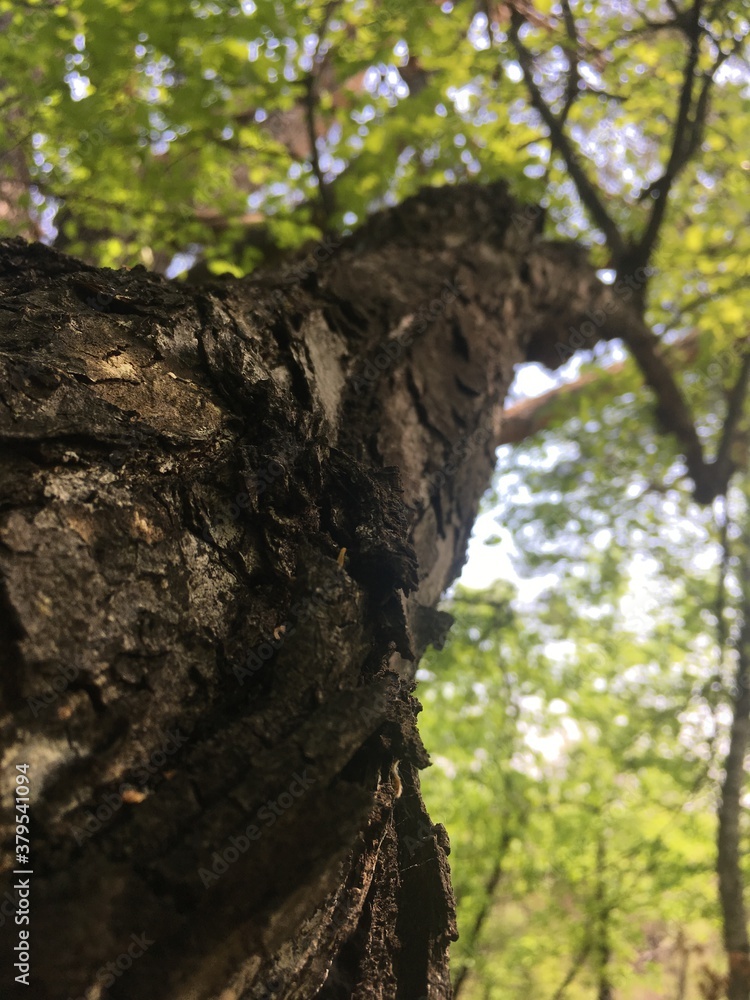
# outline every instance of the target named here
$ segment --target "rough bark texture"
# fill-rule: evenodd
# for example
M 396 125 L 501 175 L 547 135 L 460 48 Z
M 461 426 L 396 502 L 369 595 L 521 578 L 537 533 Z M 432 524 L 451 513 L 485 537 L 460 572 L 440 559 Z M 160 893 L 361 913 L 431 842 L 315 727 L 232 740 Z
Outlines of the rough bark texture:
M 502 405 L 516 362 L 563 345 L 602 289 L 583 257 L 535 242 L 534 213 L 522 212 L 497 185 L 428 192 L 379 216 L 341 245 L 322 247 L 284 272 L 192 289 L 142 271 L 101 271 L 22 240 L 0 243 L 0 565 L 2 573 L 2 833 L 6 851 L 0 893 L 1 996 L 14 995 L 15 832 L 12 798 L 18 764 L 27 763 L 31 792 L 31 985 L 16 987 L 23 997 L 170 1000 L 251 998 L 429 1000 L 450 996 L 447 947 L 456 934 L 444 829 L 430 822 L 420 797 L 418 771 L 429 762 L 415 726 L 414 671 L 424 646 L 447 628 L 434 605 L 460 568 L 478 501 L 491 476 Z

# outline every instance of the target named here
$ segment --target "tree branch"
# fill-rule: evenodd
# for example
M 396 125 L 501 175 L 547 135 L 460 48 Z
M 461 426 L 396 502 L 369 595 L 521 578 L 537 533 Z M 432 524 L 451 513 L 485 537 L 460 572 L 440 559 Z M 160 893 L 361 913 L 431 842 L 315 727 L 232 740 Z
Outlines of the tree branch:
M 317 138 L 315 126 L 315 113 L 317 101 L 316 82 L 314 72 L 310 72 L 305 82 L 305 92 L 304 99 L 305 115 L 310 144 L 310 157 L 313 173 L 317 180 L 320 206 L 322 215 L 321 228 L 325 229 L 333 211 L 331 192 L 326 182 L 320 164 L 320 160 L 317 145 Z
M 518 444 L 542 430 L 552 422 L 556 414 L 554 403 L 559 399 L 574 398 L 603 380 L 616 376 L 626 368 L 626 362 L 618 362 L 595 371 L 587 372 L 574 381 L 556 387 L 542 394 L 523 400 L 508 407 L 504 412 L 500 431 L 494 442 L 496 447 L 506 444 Z M 684 365 L 696 359 L 698 348 L 698 334 L 692 331 L 680 340 L 661 349 L 670 362 Z
M 702 0 L 696 0 L 689 12 L 680 13 L 680 25 L 690 44 L 683 72 L 683 80 L 673 132 L 670 155 L 664 173 L 644 194 L 655 198 L 644 233 L 634 249 L 633 258 L 636 267 L 647 262 L 656 243 L 666 211 L 669 194 L 676 179 L 699 145 L 708 108 L 708 101 L 714 73 L 728 56 L 721 53 L 705 79 L 698 99 L 693 107 L 693 96 L 702 30 L 700 23 Z
M 481 931 L 494 903 L 494 894 L 501 877 L 503 868 L 503 862 L 514 835 L 506 828 L 503 832 L 498 851 L 492 870 L 483 890 L 481 906 L 473 925 L 467 936 L 470 948 L 476 946 Z M 469 964 L 464 964 L 457 974 L 453 988 L 453 1000 L 457 1000 L 470 970 Z
M 569 62 L 569 68 L 567 77 L 565 102 L 558 119 L 560 128 L 563 128 L 571 108 L 578 95 L 578 86 L 580 79 L 578 51 L 578 37 L 575 19 L 570 6 L 569 0 L 563 0 L 562 5 L 563 17 L 568 38 L 570 42 L 570 47 L 567 51 Z
M 719 477 L 728 480 L 734 470 L 734 463 L 731 457 L 731 450 L 736 430 L 743 413 L 745 401 L 750 383 L 750 350 L 744 356 L 739 376 L 729 395 L 727 413 L 722 431 L 722 435 L 715 460 L 713 464 Z
M 656 416 L 662 430 L 676 435 L 690 475 L 694 482 L 694 499 L 701 504 L 709 503 L 726 491 L 732 470 L 731 463 L 725 458 L 721 463 L 705 461 L 703 449 L 689 405 L 664 355 L 661 342 L 642 318 L 640 292 L 645 281 L 634 274 L 609 286 L 600 282 L 593 267 L 574 245 L 549 241 L 537 245 L 527 259 L 531 295 L 536 307 L 526 339 L 527 361 L 538 361 L 552 369 L 558 368 L 578 350 L 592 348 L 597 341 L 621 339 L 631 352 L 647 384 L 655 393 L 657 405 Z
M 325 180 L 321 166 L 317 146 L 317 137 L 315 125 L 315 115 L 317 100 L 318 67 L 320 63 L 320 47 L 332 16 L 342 0 L 331 0 L 326 7 L 321 25 L 317 33 L 318 38 L 312 58 L 312 67 L 305 81 L 304 103 L 306 124 L 309 136 L 311 165 L 318 184 L 319 198 L 322 218 L 321 227 L 324 231 L 328 229 L 328 223 L 335 209 L 331 191 Z
M 598 192 L 582 167 L 578 156 L 564 130 L 563 125 L 550 108 L 533 78 L 534 74 L 533 61 L 531 55 L 520 40 L 519 31 L 524 19 L 517 11 L 512 10 L 509 36 L 517 54 L 532 105 L 538 112 L 549 131 L 550 142 L 563 158 L 574 182 L 582 202 L 589 212 L 593 220 L 605 235 L 609 249 L 618 261 L 625 255 L 626 245 L 617 225 L 608 213 Z
M 552 1000 L 563 1000 L 566 990 L 573 982 L 588 956 L 591 947 L 590 942 L 586 942 L 574 957 L 568 972 L 560 985 L 553 995 Z

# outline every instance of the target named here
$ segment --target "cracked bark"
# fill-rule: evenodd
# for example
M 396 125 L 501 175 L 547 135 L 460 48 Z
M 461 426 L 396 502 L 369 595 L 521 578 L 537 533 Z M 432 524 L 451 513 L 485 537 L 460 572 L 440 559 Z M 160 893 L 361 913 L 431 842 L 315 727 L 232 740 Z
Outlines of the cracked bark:
M 502 185 L 422 192 L 421 196 L 377 216 L 334 250 L 289 269 L 192 289 L 139 270 L 107 272 L 21 240 L 0 243 L 0 554 L 3 645 L 0 795 L 4 846 L 0 915 L 1 995 L 13 995 L 12 790 L 18 763 L 28 763 L 31 786 L 32 920 L 31 987 L 17 987 L 27 998 L 327 998 L 449 998 L 447 947 L 456 934 L 445 831 L 429 819 L 419 793 L 418 771 L 429 763 L 415 724 L 414 672 L 431 632 L 446 626 L 431 610 L 462 565 L 472 522 L 492 472 L 505 395 L 518 361 L 555 352 L 601 291 L 582 257 L 536 242 L 533 217 L 512 202 Z M 106 967 L 126 953 L 133 934 L 150 942 L 128 968 Z M 626 315 L 622 308 L 596 335 L 615 336 Z

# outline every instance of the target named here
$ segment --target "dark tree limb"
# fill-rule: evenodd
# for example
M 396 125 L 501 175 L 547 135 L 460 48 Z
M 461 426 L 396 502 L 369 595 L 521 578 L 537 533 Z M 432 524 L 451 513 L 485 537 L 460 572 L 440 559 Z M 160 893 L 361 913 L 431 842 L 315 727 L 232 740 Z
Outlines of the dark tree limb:
M 320 229 L 328 230 L 328 221 L 331 217 L 334 209 L 331 191 L 326 181 L 320 164 L 315 123 L 315 117 L 317 102 L 317 95 L 316 78 L 313 71 L 306 77 L 304 99 L 305 117 L 310 143 L 310 160 L 314 176 L 317 180 L 320 211 Z
M 589 387 L 602 381 L 612 379 L 625 369 L 625 362 L 617 362 L 595 371 L 589 371 L 574 381 L 563 384 L 537 396 L 522 400 L 506 408 L 502 427 L 496 441 L 497 446 L 520 443 L 546 427 L 555 419 L 556 413 L 555 403 L 585 393 Z M 681 368 L 689 364 L 698 354 L 698 334 L 692 333 L 671 345 L 662 345 L 660 349 L 671 365 Z
M 711 93 L 716 73 L 723 64 L 742 47 L 746 38 L 737 39 L 727 53 L 720 50 L 712 66 L 703 76 L 697 99 L 692 96 L 698 78 L 696 71 L 700 50 L 700 40 L 704 32 L 701 23 L 703 3 L 697 0 L 692 8 L 682 14 L 680 25 L 690 45 L 683 70 L 683 81 L 673 130 L 670 154 L 663 174 L 640 197 L 641 202 L 649 197 L 653 198 L 653 204 L 645 230 L 632 251 L 631 266 L 641 266 L 647 262 L 657 242 L 666 211 L 669 195 L 677 178 L 698 150 L 702 141 L 708 116 Z
M 625 255 L 626 245 L 618 226 L 609 214 L 599 193 L 581 165 L 580 159 L 566 133 L 561 122 L 544 99 L 541 90 L 534 80 L 533 58 L 520 39 L 519 31 L 525 20 L 518 11 L 512 10 L 509 36 L 516 52 L 533 107 L 537 110 L 548 130 L 553 147 L 562 155 L 582 201 L 594 222 L 604 234 L 613 257 L 618 260 Z
M 476 949 L 482 930 L 495 903 L 495 893 L 503 873 L 503 866 L 507 852 L 513 840 L 513 835 L 508 827 L 503 832 L 493 863 L 492 869 L 483 889 L 481 905 L 470 929 L 462 935 L 468 938 L 468 946 L 471 951 Z M 458 1000 L 472 968 L 466 962 L 459 970 L 453 982 L 453 1000 Z
M 731 451 L 739 425 L 744 413 L 744 408 L 750 382 L 750 350 L 744 356 L 740 372 L 737 379 L 728 396 L 728 406 L 721 437 L 714 465 L 718 477 L 723 481 L 728 481 L 735 467 L 731 455 Z
M 335 210 L 334 201 L 330 187 L 327 183 L 320 165 L 320 160 L 317 144 L 317 134 L 315 120 L 318 97 L 318 77 L 320 66 L 320 47 L 332 17 L 341 0 L 332 0 L 326 6 L 322 22 L 317 32 L 318 40 L 312 58 L 312 68 L 305 80 L 304 101 L 305 119 L 310 145 L 310 162 L 318 184 L 318 193 L 321 212 L 320 227 L 324 232 L 329 230 L 329 222 Z
M 742 601 L 742 625 L 737 644 L 737 668 L 732 703 L 729 750 L 724 763 L 724 771 L 718 815 L 717 864 L 720 903 L 722 912 L 724 945 L 729 967 L 727 990 L 727 1000 L 747 1000 L 750 995 L 750 940 L 748 933 L 741 845 L 741 800 L 746 783 L 745 758 L 750 741 L 750 583 L 748 557 L 750 539 L 746 522 L 740 548 Z
M 564 128 L 569 113 L 579 93 L 578 86 L 581 78 L 580 74 L 578 53 L 579 43 L 575 18 L 568 0 L 563 0 L 562 5 L 563 17 L 569 44 L 566 50 L 569 62 L 569 67 L 567 77 L 565 99 L 563 107 L 558 118 L 560 129 Z

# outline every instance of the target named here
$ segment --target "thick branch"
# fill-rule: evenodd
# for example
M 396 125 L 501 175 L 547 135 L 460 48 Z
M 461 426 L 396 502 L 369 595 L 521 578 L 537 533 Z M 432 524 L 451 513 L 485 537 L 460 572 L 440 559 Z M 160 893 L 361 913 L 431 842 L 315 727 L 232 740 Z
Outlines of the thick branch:
M 529 272 L 537 313 L 527 341 L 527 360 L 540 362 L 553 369 L 564 363 L 579 349 L 592 347 L 600 340 L 622 339 L 636 361 L 646 383 L 656 394 L 658 422 L 664 431 L 674 434 L 684 455 L 689 474 L 694 482 L 694 497 L 698 503 L 710 503 L 716 497 L 725 493 L 732 469 L 728 463 L 706 462 L 701 444 L 689 406 L 661 350 L 661 343 L 642 318 L 640 307 L 640 292 L 647 278 L 645 270 L 609 286 L 600 282 L 584 254 L 571 245 L 551 242 L 539 245 L 529 257 Z
M 560 400 L 573 401 L 603 380 L 609 380 L 626 369 L 626 363 L 618 362 L 594 371 L 589 371 L 574 381 L 562 384 L 542 394 L 521 401 L 508 407 L 504 412 L 502 425 L 495 445 L 518 444 L 544 429 L 553 422 L 558 412 L 554 404 Z M 692 332 L 679 341 L 660 349 L 671 366 L 682 367 L 694 360 L 698 351 L 698 333 Z
M 645 381 L 654 391 L 657 399 L 657 419 L 665 430 L 674 434 L 682 446 L 688 471 L 695 483 L 694 495 L 698 502 L 710 502 L 717 495 L 726 489 L 727 482 L 720 483 L 704 460 L 703 449 L 687 402 L 668 365 L 658 350 L 659 340 L 644 322 L 634 322 L 626 342 L 642 373 Z
M 744 410 L 744 406 L 750 382 L 750 351 L 745 354 L 738 378 L 729 395 L 727 413 L 722 431 L 722 435 L 716 457 L 715 466 L 719 477 L 728 480 L 734 469 L 734 464 L 731 457 L 731 450 L 736 432 Z

